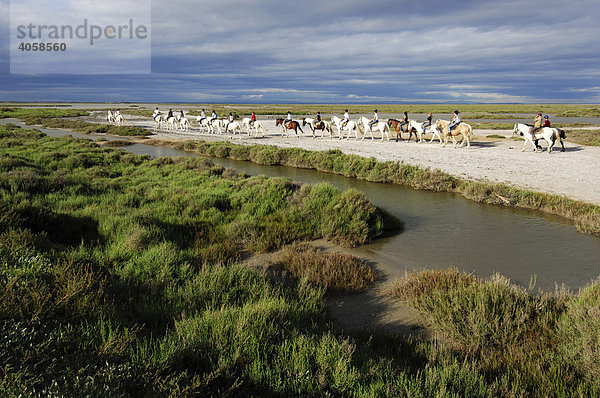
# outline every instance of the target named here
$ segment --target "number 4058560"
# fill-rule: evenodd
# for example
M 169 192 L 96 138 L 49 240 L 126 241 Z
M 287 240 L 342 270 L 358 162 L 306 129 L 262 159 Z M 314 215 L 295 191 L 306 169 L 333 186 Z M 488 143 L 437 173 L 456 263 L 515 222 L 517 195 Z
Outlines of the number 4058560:
M 39 43 L 35 42 L 33 43 L 29 43 L 21 42 L 18 48 L 22 51 L 35 51 L 39 52 L 50 51 L 66 51 L 67 47 L 66 43 Z

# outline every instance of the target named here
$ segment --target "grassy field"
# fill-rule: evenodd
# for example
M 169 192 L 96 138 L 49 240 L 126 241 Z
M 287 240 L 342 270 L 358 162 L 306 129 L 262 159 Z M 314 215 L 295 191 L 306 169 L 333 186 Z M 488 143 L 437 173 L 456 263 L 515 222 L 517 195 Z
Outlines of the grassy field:
M 491 374 L 500 382 L 511 375 L 516 382 L 503 395 L 511 396 L 598 396 L 600 369 L 600 310 L 600 285 L 596 282 L 585 288 L 575 295 L 559 290 L 553 293 L 533 294 L 530 290 L 517 287 L 499 274 L 485 280 L 452 269 L 441 271 L 425 271 L 407 274 L 389 287 L 388 294 L 392 297 L 406 302 L 418 309 L 424 314 L 438 335 L 442 344 L 462 354 L 468 367 L 474 366 Z M 513 389 L 517 384 L 524 388 Z
M 70 129 L 85 134 L 106 134 L 118 136 L 126 136 L 143 137 L 149 135 L 148 129 L 132 126 L 119 126 L 104 124 L 91 123 L 79 120 L 73 120 L 68 118 L 80 116 L 87 116 L 90 112 L 86 110 L 50 109 L 22 109 L 0 108 L 0 119 L 5 118 L 20 118 L 25 124 L 32 125 L 39 125 L 45 128 L 59 128 Z
M 323 237 L 346 246 L 359 245 L 389 230 L 401 230 L 401 223 L 373 206 L 357 191 L 340 192 L 327 184 L 299 185 L 280 178 L 251 177 L 200 159 L 153 159 L 99 146 L 87 140 L 47 138 L 38 132 L 0 125 L 0 279 L 5 287 L 0 300 L 0 396 L 403 396 L 408 397 L 595 396 L 600 393 L 598 358 L 600 290 L 596 284 L 575 295 L 563 293 L 536 295 L 511 285 L 499 277 L 486 282 L 449 270 L 407 275 L 390 290 L 390 295 L 419 308 L 442 338 L 432 342 L 389 334 L 343 336 L 333 333 L 325 308 L 326 294 L 364 290 L 379 276 L 353 256 L 325 255 L 299 243 L 286 248 L 276 277 L 237 265 L 240 253 L 270 250 L 294 242 Z M 185 148 L 217 156 L 243 158 L 262 163 L 316 167 L 373 180 L 394 179 L 419 189 L 449 189 L 462 183 L 444 174 L 345 155 L 336 150 L 323 153 L 195 142 L 182 144 Z M 473 187 L 474 197 L 483 194 Z
M 220 116 L 224 116 L 231 112 L 237 116 L 248 115 L 253 111 L 258 115 L 285 115 L 288 111 L 297 116 L 314 115 L 318 111 L 324 114 L 344 114 L 344 109 L 348 109 L 351 114 L 364 113 L 372 113 L 375 108 L 381 113 L 423 113 L 432 112 L 433 114 L 452 113 L 455 109 L 460 111 L 464 118 L 469 119 L 520 119 L 513 114 L 531 114 L 531 119 L 538 111 L 553 116 L 584 117 L 600 117 L 600 105 L 568 104 L 334 104 L 200 104 L 170 104 L 162 106 L 160 110 L 165 110 L 165 106 L 171 108 L 175 111 L 182 109 L 189 111 L 191 115 L 199 115 L 202 108 L 208 115 L 214 109 Z M 137 115 L 150 116 L 153 108 L 142 105 L 138 106 L 120 109 L 123 113 Z
M 420 308 L 443 338 L 432 342 L 389 334 L 342 336 L 333 333 L 325 310 L 325 293 L 362 290 L 378 277 L 353 257 L 321 254 L 301 244 L 290 246 L 278 266 L 286 272 L 286 278 L 273 277 L 235 264 L 241 250 L 262 251 L 291 242 L 323 236 L 346 245 L 359 244 L 399 224 L 372 206 L 357 191 L 340 192 L 327 185 L 303 186 L 281 179 L 247 176 L 200 159 L 154 159 L 100 147 L 88 140 L 54 139 L 13 126 L 0 126 L 0 279 L 5 287 L 0 304 L 0 395 L 5 396 L 399 396 L 403 397 L 594 396 L 600 393 L 598 373 L 598 284 L 577 295 L 534 295 L 496 278 L 488 282 L 448 271 L 409 275 L 393 287 L 390 294 Z

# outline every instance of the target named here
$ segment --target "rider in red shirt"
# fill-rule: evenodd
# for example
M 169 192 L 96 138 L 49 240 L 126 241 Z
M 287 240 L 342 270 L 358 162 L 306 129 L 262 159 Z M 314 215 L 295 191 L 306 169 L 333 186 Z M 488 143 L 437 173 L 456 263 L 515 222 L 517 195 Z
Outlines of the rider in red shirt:
M 544 118 L 543 122 L 542 127 L 550 127 L 550 122 L 548 116 L 546 116 L 548 115 L 544 116 Z

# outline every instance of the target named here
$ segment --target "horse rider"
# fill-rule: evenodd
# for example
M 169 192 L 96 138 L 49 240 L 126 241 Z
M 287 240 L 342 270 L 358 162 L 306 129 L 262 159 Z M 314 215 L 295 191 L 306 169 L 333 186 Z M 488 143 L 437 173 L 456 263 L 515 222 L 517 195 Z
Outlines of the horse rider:
M 407 111 L 405 111 L 403 115 L 403 117 L 399 125 L 400 131 L 402 131 L 402 127 L 407 124 L 409 123 L 409 121 Z
M 453 113 L 453 117 L 450 124 L 448 126 L 448 133 L 450 136 L 451 132 L 451 129 L 461 123 L 461 121 L 458 110 L 455 110 Z
M 167 116 L 167 120 L 172 117 L 173 117 L 173 113 L 172 109 L 169 109 L 168 115 Z
M 120 115 L 120 109 L 116 109 L 115 112 L 115 117 Z
M 212 110 L 211 118 L 210 122 L 211 124 L 214 120 L 218 119 L 216 118 L 218 117 L 216 112 L 214 111 L 216 110 Z
M 545 115 L 544 118 L 542 126 L 542 128 L 547 127 L 551 127 L 551 123 L 550 123 L 548 115 Z
M 156 107 L 153 113 L 152 117 L 155 118 L 160 114 L 160 112 L 158 108 L 159 107 Z
M 374 111 L 373 118 L 370 122 L 369 125 L 369 129 L 372 130 L 372 126 L 379 121 L 378 116 L 378 111 L 376 108 Z
M 228 122 L 226 126 L 225 131 L 227 133 L 229 125 L 234 121 L 234 117 L 232 113 L 230 111 L 228 118 Z
M 183 110 L 180 110 L 179 120 L 183 119 L 185 117 L 184 112 Z
M 534 123 L 530 130 L 530 134 L 531 134 L 533 140 L 537 139 L 536 138 L 534 133 L 542 128 L 542 113 L 540 112 L 538 112 L 534 119 Z
M 256 116 L 254 110 L 251 114 L 251 119 L 250 124 L 251 126 L 255 124 L 254 123 L 256 120 Z
M 319 110 L 316 114 L 315 118 L 315 122 L 320 122 L 321 120 L 321 115 Z
M 201 112 L 199 122 L 200 124 L 205 118 L 206 120 L 206 114 L 204 109 L 202 109 Z
M 432 125 L 432 113 L 430 112 L 428 112 L 428 116 L 422 126 L 422 131 L 424 135 L 427 127 Z
M 292 122 L 292 116 L 290 111 L 288 111 L 287 114 L 286 121 L 286 125 L 289 126 L 289 123 Z
M 349 122 L 350 118 L 349 114 L 348 109 L 345 109 L 344 114 L 343 120 L 341 126 L 343 128 L 345 127 L 348 122 Z

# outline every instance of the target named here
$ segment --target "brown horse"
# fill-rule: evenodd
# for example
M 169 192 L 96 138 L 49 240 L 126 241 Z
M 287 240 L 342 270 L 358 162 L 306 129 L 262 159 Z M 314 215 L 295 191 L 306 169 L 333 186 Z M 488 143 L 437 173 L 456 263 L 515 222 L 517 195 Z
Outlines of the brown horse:
M 470 143 L 469 138 L 473 136 L 472 128 L 468 123 L 461 122 L 456 126 L 452 129 L 450 133 L 448 131 L 448 126 L 450 123 L 449 121 L 443 120 L 438 119 L 435 125 L 437 129 L 443 133 L 444 137 L 444 143 L 442 147 L 445 147 L 447 143 L 449 138 L 451 138 L 454 144 L 455 149 L 457 144 L 456 136 L 462 135 L 460 147 L 462 147 L 466 141 L 468 149 L 470 147 Z
M 397 135 L 396 140 L 397 143 L 398 139 L 402 139 L 401 133 L 403 132 L 409 134 L 408 140 L 409 142 L 412 137 L 414 132 L 416 142 L 418 140 L 417 133 L 416 129 L 415 129 L 408 123 L 404 124 L 401 128 L 400 125 L 401 121 L 400 121 L 396 119 L 389 119 L 387 123 L 390 128 L 394 128 L 395 129 Z
M 282 137 L 284 136 L 286 129 L 289 130 L 294 130 L 296 134 L 297 137 L 298 135 L 298 131 L 297 133 L 298 128 L 303 134 L 303 130 L 301 128 L 299 123 L 295 121 L 289 121 L 285 119 L 279 118 L 277 119 L 276 120 L 276 126 L 281 126 L 282 128 Z

